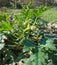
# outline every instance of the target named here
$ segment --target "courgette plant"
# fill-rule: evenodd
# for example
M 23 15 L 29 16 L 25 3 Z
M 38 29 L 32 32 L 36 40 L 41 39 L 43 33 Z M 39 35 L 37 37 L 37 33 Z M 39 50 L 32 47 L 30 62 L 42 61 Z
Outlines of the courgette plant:
M 42 20 L 40 18 L 41 13 L 42 13 L 46 10 L 48 9 L 45 7 L 41 7 L 36 10 L 34 9 L 30 9 L 31 5 L 31 3 L 29 3 L 27 7 L 28 8 L 23 8 L 19 15 L 14 15 L 14 19 L 15 17 L 14 21 L 7 20 L 0 23 L 0 63 L 1 65 L 6 64 L 10 64 L 14 62 L 14 63 L 18 62 L 23 59 L 25 61 L 22 61 L 23 65 L 56 65 L 57 60 L 56 56 L 57 58 L 57 53 L 55 44 L 54 43 L 54 39 L 46 37 L 44 31 L 45 30 L 41 30 L 41 26 L 44 27 L 46 26 L 46 22 L 45 22 Z

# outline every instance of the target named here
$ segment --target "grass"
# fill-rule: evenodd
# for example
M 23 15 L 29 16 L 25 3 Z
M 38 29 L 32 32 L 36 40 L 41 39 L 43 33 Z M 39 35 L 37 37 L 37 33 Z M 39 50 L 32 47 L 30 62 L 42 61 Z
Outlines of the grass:
M 50 22 L 54 22 L 57 23 L 57 8 L 55 7 L 52 8 L 44 12 L 41 16 L 41 18 L 45 20 L 46 21 Z

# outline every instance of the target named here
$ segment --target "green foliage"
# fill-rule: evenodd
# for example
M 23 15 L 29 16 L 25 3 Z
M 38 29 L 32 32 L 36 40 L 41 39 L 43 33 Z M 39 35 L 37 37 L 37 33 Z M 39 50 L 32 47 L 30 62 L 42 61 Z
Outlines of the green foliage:
M 28 64 L 33 65 L 49 65 L 54 63 L 56 63 L 52 60 L 54 60 L 53 56 L 55 57 L 57 56 L 56 53 L 57 53 L 55 44 L 54 43 L 54 39 L 50 38 L 49 40 L 44 34 L 44 32 L 45 31 L 41 30 L 41 26 L 44 27 L 46 26 L 46 22 L 40 19 L 39 17 L 46 9 L 47 11 L 47 8 L 41 7 L 40 8 L 36 10 L 35 9 L 31 10 L 30 8 L 31 4 L 32 3 L 28 4 L 28 7 L 23 9 L 19 16 L 17 15 L 14 16 L 14 21 L 13 18 L 10 17 L 11 20 L 8 20 L 8 15 L 4 21 L 2 17 L 3 22 L 0 23 L 0 35 L 1 33 L 0 38 L 0 47 L 1 45 L 0 50 L 0 59 L 3 63 L 8 64 L 15 62 L 17 62 L 23 59 L 27 59 L 23 62 L 25 62 L 24 65 L 30 65 Z M 45 41 L 44 43 L 42 42 Z M 55 65 L 57 64 L 53 64 Z M 40 22 L 42 23 L 39 23 Z

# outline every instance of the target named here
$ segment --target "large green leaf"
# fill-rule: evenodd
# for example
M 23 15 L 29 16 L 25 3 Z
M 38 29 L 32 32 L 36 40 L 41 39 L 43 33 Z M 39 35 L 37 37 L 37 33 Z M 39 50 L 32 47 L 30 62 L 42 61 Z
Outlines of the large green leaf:
M 30 65 L 28 64 L 33 65 L 38 65 L 38 54 L 37 53 L 32 55 L 31 55 L 29 59 L 28 58 L 24 65 Z
M 46 53 L 39 51 L 39 52 L 31 55 L 30 58 L 28 58 L 24 65 L 30 65 L 28 64 L 33 65 L 46 65 L 47 64 L 46 61 L 48 59 L 48 55 Z
M 35 45 L 33 41 L 32 43 L 32 41 L 28 39 L 24 39 L 22 42 L 23 46 L 24 44 L 23 51 L 23 52 L 27 51 L 32 50 L 33 47 L 34 49 Z
M 56 50 L 55 44 L 54 43 L 54 39 L 48 39 L 46 42 L 46 43 L 45 47 L 51 50 Z

